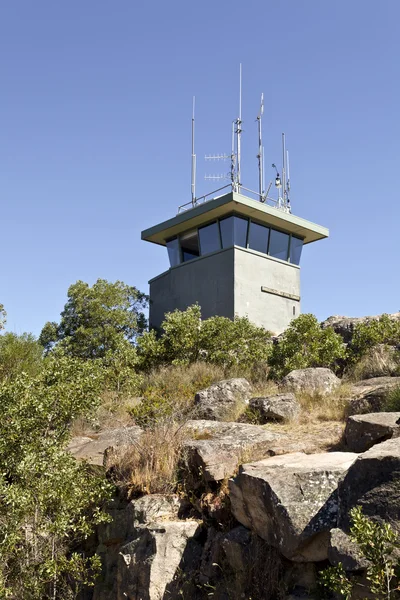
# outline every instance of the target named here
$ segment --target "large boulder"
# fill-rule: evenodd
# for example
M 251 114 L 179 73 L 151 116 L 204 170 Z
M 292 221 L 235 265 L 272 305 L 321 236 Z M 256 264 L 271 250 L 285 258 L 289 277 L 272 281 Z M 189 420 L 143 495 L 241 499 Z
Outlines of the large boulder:
M 361 553 L 357 544 L 351 540 L 349 536 L 345 532 L 338 528 L 333 528 L 330 533 L 330 536 L 328 552 L 328 559 L 333 566 L 338 566 L 342 564 L 345 571 L 357 571 L 362 570 L 368 567 L 370 563 Z
M 131 426 L 129 427 L 123 427 L 102 432 L 88 436 L 81 436 L 72 438 L 69 443 L 66 449 L 78 460 L 85 461 L 92 465 L 100 466 L 104 466 L 104 458 L 106 450 L 134 443 L 139 439 L 143 431 L 139 426 Z
M 200 419 L 217 420 L 225 421 L 232 420 L 245 409 L 251 395 L 251 385 L 245 378 L 233 378 L 232 379 L 224 380 L 214 384 L 207 388 L 196 393 L 195 397 L 196 417 Z
M 372 413 L 361 415 L 350 416 L 347 420 L 346 426 L 344 434 L 346 444 L 351 451 L 361 453 L 366 451 L 376 444 L 394 437 L 400 437 L 400 412 L 390 412 L 388 413 Z
M 347 415 L 365 414 L 373 412 L 378 412 L 383 409 L 389 394 L 392 389 L 400 386 L 400 377 L 378 377 L 369 379 L 362 380 L 352 385 L 351 390 L 351 399 L 348 406 Z
M 300 404 L 296 399 L 294 394 L 289 393 L 263 397 L 252 398 L 249 403 L 250 408 L 257 414 L 260 423 L 266 423 L 269 421 L 292 421 L 298 419 L 300 412 Z
M 302 393 L 324 395 L 329 394 L 342 384 L 340 380 L 329 368 L 316 367 L 318 368 L 309 368 L 294 370 L 284 377 L 282 381 L 282 385 L 285 389 L 293 391 L 295 393 Z
M 199 481 L 220 481 L 233 475 L 237 469 L 239 462 L 254 460 L 275 454 L 277 444 L 286 437 L 267 430 L 260 426 L 241 423 L 200 420 L 193 420 L 186 423 L 186 430 L 190 439 L 185 442 L 183 450 L 183 456 L 190 472 Z
M 375 519 L 388 521 L 400 531 L 400 438 L 394 438 L 376 445 L 366 452 L 360 455 L 350 467 L 346 475 L 340 482 L 338 487 L 339 507 L 339 520 L 337 525 L 346 532 L 350 530 L 350 518 L 349 513 L 352 508 L 359 505 L 365 514 Z
M 338 508 L 336 490 L 339 479 L 343 476 L 358 456 L 352 453 L 334 452 L 332 453 L 308 455 L 298 453 L 274 457 L 257 462 L 243 465 L 235 479 L 230 481 L 230 495 L 233 514 L 240 523 L 254 531 L 269 544 L 278 548 L 285 557 L 293 561 L 312 562 L 326 559 L 328 555 L 329 531 L 336 526 Z

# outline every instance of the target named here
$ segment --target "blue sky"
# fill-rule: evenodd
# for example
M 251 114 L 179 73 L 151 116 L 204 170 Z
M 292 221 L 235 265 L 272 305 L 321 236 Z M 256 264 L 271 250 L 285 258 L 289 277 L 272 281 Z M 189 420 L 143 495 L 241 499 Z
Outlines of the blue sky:
M 243 184 L 257 188 L 256 119 L 261 91 L 265 96 L 264 128 L 266 167 L 280 159 L 280 133 L 285 130 L 291 163 L 293 213 L 330 228 L 330 239 L 305 247 L 302 259 L 302 310 L 326 319 L 330 314 L 363 315 L 400 310 L 399 243 L 400 208 L 397 175 L 400 156 L 399 0 L 360 0 L 202 1 L 139 2 L 94 0 L 59 2 L 52 0 L 14 0 L 0 5 L 0 143 L 1 251 L 0 300 L 8 310 L 8 330 L 39 332 L 46 320 L 57 320 L 66 300 L 67 286 L 79 279 L 92 283 L 99 277 L 113 281 L 120 279 L 147 292 L 147 280 L 168 268 L 166 253 L 162 248 L 140 241 L 140 231 L 175 214 L 177 206 L 190 200 L 190 127 L 192 95 L 196 95 L 198 193 L 211 190 L 202 177 L 213 169 L 200 158 L 206 153 L 229 152 L 231 122 L 238 113 L 238 64 L 243 62 Z

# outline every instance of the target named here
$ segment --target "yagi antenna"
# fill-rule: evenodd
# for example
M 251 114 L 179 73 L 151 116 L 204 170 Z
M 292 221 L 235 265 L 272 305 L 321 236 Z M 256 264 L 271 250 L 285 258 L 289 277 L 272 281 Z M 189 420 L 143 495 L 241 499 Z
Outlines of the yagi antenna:
M 195 142 L 195 97 L 193 97 L 192 116 L 192 151 L 191 174 L 191 187 L 192 205 L 195 206 L 196 204 L 196 165 Z

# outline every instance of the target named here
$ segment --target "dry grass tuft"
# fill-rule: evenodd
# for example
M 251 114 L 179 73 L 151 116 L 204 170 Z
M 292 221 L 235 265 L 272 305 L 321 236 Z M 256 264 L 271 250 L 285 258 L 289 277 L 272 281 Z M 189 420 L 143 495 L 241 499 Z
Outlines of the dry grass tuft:
M 346 417 L 346 410 L 351 394 L 351 384 L 345 383 L 329 394 L 323 396 L 318 394 L 296 393 L 296 398 L 300 404 L 302 410 L 299 422 L 305 424 L 310 422 L 333 421 L 343 421 Z
M 116 485 L 126 493 L 128 497 L 134 497 L 145 494 L 162 493 L 171 493 L 175 491 L 178 484 L 178 466 L 182 451 L 182 446 L 186 436 L 184 427 L 170 423 L 156 426 L 155 428 L 146 430 L 136 443 L 128 446 L 118 448 L 109 454 L 106 466 L 109 470 Z
M 133 420 L 131 414 L 132 410 L 140 403 L 140 398 L 134 397 L 122 397 L 116 393 L 110 392 L 104 392 L 102 395 L 102 401 L 95 414 L 89 419 L 81 417 L 74 421 L 71 428 L 71 432 L 72 436 L 82 436 L 89 435 L 96 432 L 128 426 L 133 424 Z
M 345 375 L 347 380 L 352 381 L 358 381 L 375 377 L 386 376 L 394 376 L 399 374 L 400 370 L 400 360 L 399 351 L 390 346 L 380 344 L 373 347 L 353 365 L 348 369 Z

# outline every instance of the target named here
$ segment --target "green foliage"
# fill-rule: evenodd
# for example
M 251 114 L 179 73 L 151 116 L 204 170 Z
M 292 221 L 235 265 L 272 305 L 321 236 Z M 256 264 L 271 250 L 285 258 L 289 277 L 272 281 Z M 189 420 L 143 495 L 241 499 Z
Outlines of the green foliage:
M 400 321 L 393 320 L 387 314 L 383 314 L 379 319 L 375 319 L 359 323 L 355 326 L 351 343 L 348 350 L 348 358 L 350 362 L 355 362 L 371 348 L 379 344 L 385 344 L 394 346 L 400 343 Z
M 201 321 L 201 310 L 198 305 L 194 305 L 183 311 L 177 310 L 166 315 L 165 320 L 162 324 L 162 334 L 158 338 L 154 331 L 146 333 L 138 339 L 138 348 L 141 367 L 146 369 L 165 364 L 186 365 L 202 361 L 228 368 L 235 366 L 250 367 L 257 363 L 266 361 L 270 351 L 270 333 L 260 327 L 255 326 L 245 317 L 237 318 L 233 321 L 224 317 L 212 317 Z
M 350 513 L 352 522 L 350 539 L 357 544 L 361 553 L 370 563 L 367 569 L 367 578 L 371 592 L 378 598 L 385 598 L 389 600 L 397 597 L 398 586 L 395 579 L 396 573 L 399 569 L 398 560 L 394 554 L 400 550 L 400 541 L 398 535 L 388 523 L 376 523 L 363 514 L 361 507 L 354 507 Z M 333 567 L 322 572 L 321 583 L 326 589 L 340 594 L 347 600 L 351 597 L 353 582 L 347 576 L 341 564 L 337 567 Z
M 322 330 L 314 314 L 303 314 L 294 320 L 281 336 L 278 343 L 273 345 L 269 363 L 271 368 L 270 375 L 271 379 L 280 379 L 292 370 L 311 367 L 326 367 L 336 370 L 338 361 L 345 357 L 345 348 L 341 338 L 330 326 Z
M 146 325 L 146 320 L 142 311 L 147 305 L 147 297 L 135 288 L 119 281 L 112 283 L 99 278 L 92 287 L 82 281 L 78 281 L 68 289 L 68 300 L 61 315 L 61 323 L 46 323 L 41 333 L 39 340 L 48 353 L 55 344 L 60 344 L 68 355 L 89 359 L 103 357 L 110 351 L 114 351 L 122 340 L 133 341 L 138 333 L 142 332 Z
M 72 419 L 82 414 L 87 414 L 98 406 L 103 373 L 96 360 L 87 362 L 55 354 L 45 360 L 42 371 L 34 378 L 23 373 L 0 384 L 0 408 L 2 416 L 0 425 L 0 598 L 17 598 L 23 600 L 43 600 L 49 598 L 75 598 L 78 586 L 92 580 L 98 567 L 98 559 L 87 559 L 67 552 L 70 547 L 90 535 L 95 525 L 106 518 L 100 507 L 110 495 L 110 486 L 105 480 L 91 476 L 86 467 L 79 464 L 63 449 L 69 437 L 69 429 Z
M 6 322 L 7 313 L 6 312 L 4 308 L 3 304 L 0 304 L 0 330 L 4 329 Z
M 115 392 L 119 396 L 126 396 L 135 395 L 139 393 L 143 378 L 136 370 L 138 359 L 136 348 L 131 345 L 128 341 L 121 339 L 116 345 L 115 350 L 108 350 L 101 362 L 104 369 L 104 386 L 106 390 Z
M 42 367 L 43 359 L 43 348 L 32 334 L 24 333 L 21 336 L 14 333 L 6 333 L 0 336 L 0 381 L 7 379 L 11 379 L 23 372 L 33 376 L 37 375 Z

